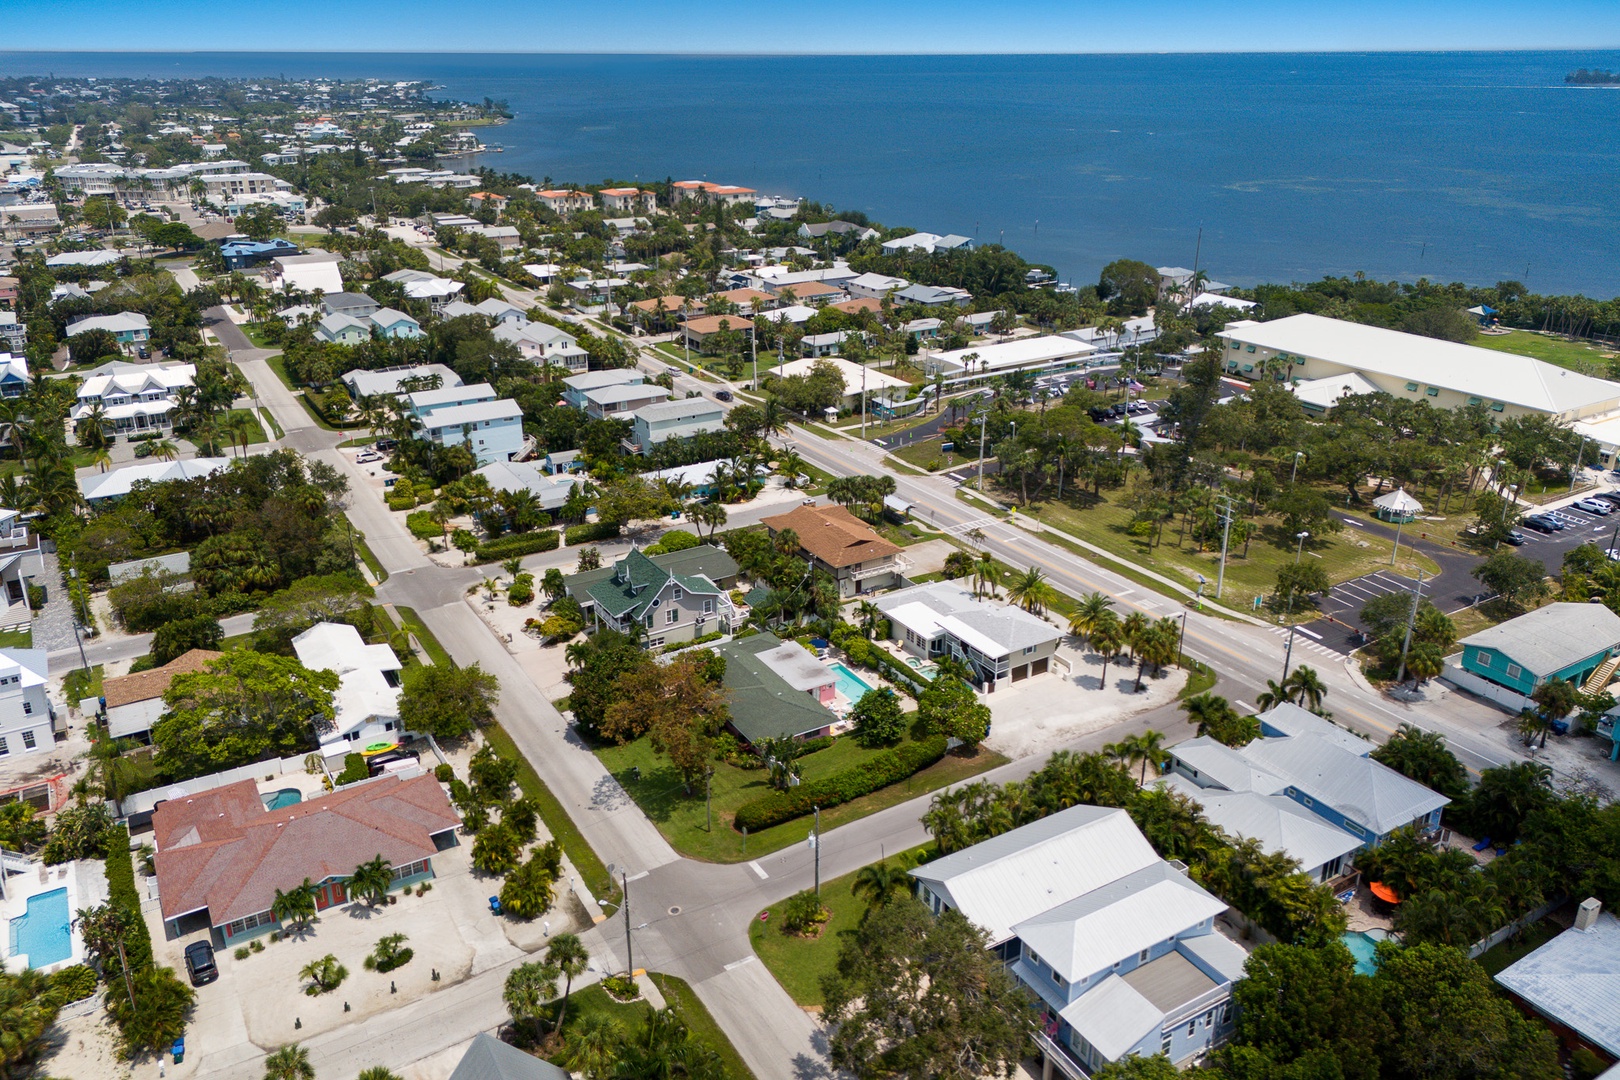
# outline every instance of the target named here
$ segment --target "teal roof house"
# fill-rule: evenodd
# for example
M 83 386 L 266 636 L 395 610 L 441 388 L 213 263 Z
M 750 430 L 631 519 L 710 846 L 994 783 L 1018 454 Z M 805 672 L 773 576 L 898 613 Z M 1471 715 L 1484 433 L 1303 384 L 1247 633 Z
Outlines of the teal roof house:
M 1620 649 L 1620 616 L 1599 603 L 1551 603 L 1547 606 L 1462 639 L 1462 669 L 1474 675 L 1527 697 L 1550 679 L 1562 679 L 1581 686 Z

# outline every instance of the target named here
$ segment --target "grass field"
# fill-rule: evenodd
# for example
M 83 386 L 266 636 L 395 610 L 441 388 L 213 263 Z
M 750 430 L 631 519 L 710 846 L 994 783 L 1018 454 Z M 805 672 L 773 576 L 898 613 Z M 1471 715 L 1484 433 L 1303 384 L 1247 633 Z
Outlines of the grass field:
M 1068 495 L 1062 502 L 1052 499 L 1035 503 L 1032 510 L 1042 525 L 1062 530 L 1138 565 L 1195 588 L 1200 574 L 1207 580 L 1206 592 L 1212 596 L 1219 566 L 1219 547 L 1199 553 L 1190 536 L 1182 542 L 1178 521 L 1166 522 L 1158 545 L 1127 534 L 1133 511 L 1110 500 L 1122 498 L 1123 492 L 1113 491 L 1094 503 L 1089 495 Z M 1245 552 L 1243 544 L 1232 544 L 1228 553 L 1222 602 L 1231 607 L 1250 607 L 1255 599 L 1274 590 L 1278 569 L 1296 560 L 1296 544 L 1277 521 L 1264 519 Z M 1392 541 L 1359 529 L 1347 528 L 1322 540 L 1308 540 L 1302 558 L 1319 558 L 1331 582 L 1343 581 L 1390 566 Z M 1433 561 L 1402 544 L 1398 570 L 1414 576 L 1418 566 L 1431 575 L 1439 570 Z M 1296 615 L 1313 617 L 1308 609 Z
M 839 950 L 846 935 L 856 929 L 869 906 L 864 900 L 853 895 L 850 890 L 858 871 L 821 883 L 821 902 L 831 916 L 818 938 L 808 938 L 783 932 L 782 916 L 786 900 L 766 909 L 767 918 L 763 921 L 756 917 L 749 926 L 750 942 L 756 954 L 796 1003 L 803 1007 L 819 1008 L 823 1003 L 820 979 L 835 970 Z M 894 854 L 887 861 L 896 868 L 911 869 L 932 845 L 926 845 Z
M 265 362 L 287 389 L 296 392 L 298 389 L 294 384 L 285 366 L 285 362 L 282 354 L 278 353 L 267 358 Z
M 1530 925 L 1515 939 L 1510 939 L 1488 950 L 1478 957 L 1477 961 L 1492 977 L 1556 936 L 1561 930 L 1560 926 L 1550 920 L 1544 919 Z
M 976 441 L 969 452 L 944 451 L 943 446 L 946 440 L 941 436 L 936 436 L 889 451 L 891 456 L 922 469 L 931 471 L 954 470 L 961 468 L 975 468 L 978 460 Z
M 32 634 L 31 629 L 0 632 L 0 647 L 26 649 L 32 647 Z
M 277 348 L 276 344 L 265 335 L 261 324 L 251 322 L 238 327 L 252 343 L 259 348 Z
M 667 1006 L 681 1018 L 696 1039 L 716 1052 L 723 1063 L 726 1080 L 753 1080 L 753 1074 L 696 994 L 684 980 L 661 973 L 649 973 L 649 977 L 664 997 Z M 631 1037 L 642 1028 L 652 1010 L 651 1004 L 644 1000 L 620 1003 L 611 999 L 600 985 L 590 985 L 571 994 L 568 1005 L 568 1026 L 572 1027 L 576 1018 L 588 1015 L 603 1015 L 620 1024 Z M 548 1021 L 556 1015 L 556 1005 L 547 1010 Z
M 1614 350 L 1606 349 L 1581 341 L 1571 341 L 1561 337 L 1514 329 L 1505 335 L 1478 335 L 1470 344 L 1483 348 L 1529 356 L 1568 369 L 1599 375 L 1606 373 L 1610 362 L 1616 355 Z
M 259 417 L 254 409 L 231 409 L 224 419 L 229 420 L 237 416 L 245 416 L 251 423 L 247 441 L 249 445 L 262 444 L 269 441 Z M 225 438 L 229 439 L 228 432 Z
M 810 816 L 789 821 L 745 838 L 730 824 L 740 805 L 769 793 L 766 769 L 742 769 L 723 763 L 717 766 L 709 788 L 713 812 L 712 832 L 708 826 L 702 787 L 695 784 L 693 794 L 686 794 L 679 775 L 642 737 L 623 746 L 605 746 L 596 750 L 600 759 L 671 844 L 686 856 L 714 862 L 738 862 L 806 840 L 814 825 Z M 1005 757 L 980 747 L 971 757 L 947 755 L 943 760 L 903 781 L 856 800 L 822 811 L 822 829 L 828 830 L 1006 763 Z M 814 781 L 870 758 L 881 751 L 864 749 L 851 738 L 841 738 L 832 746 L 801 758 L 804 782 Z

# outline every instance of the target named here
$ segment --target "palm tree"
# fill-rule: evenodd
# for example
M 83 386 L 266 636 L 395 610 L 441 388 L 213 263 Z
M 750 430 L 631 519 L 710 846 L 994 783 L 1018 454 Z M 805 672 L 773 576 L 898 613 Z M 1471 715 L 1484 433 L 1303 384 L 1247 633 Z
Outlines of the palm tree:
M 370 905 L 374 905 L 385 897 L 393 883 L 394 878 L 391 863 L 378 854 L 375 858 L 357 865 L 347 883 L 348 891 L 351 896 L 365 901 Z
M 1057 601 L 1058 595 L 1056 591 L 1047 580 L 1044 572 L 1039 567 L 1031 566 L 1009 586 L 1008 598 L 1034 616 L 1043 616 L 1048 606 Z
M 279 921 L 283 923 L 291 922 L 295 928 L 301 929 L 314 919 L 316 913 L 315 888 L 310 879 L 305 878 L 302 884 L 286 892 L 276 889 L 271 907 L 271 914 Z
M 97 467 L 99 471 L 104 473 L 109 469 L 112 462 L 109 451 L 104 446 L 96 449 L 91 458 L 91 464 Z
M 1289 693 L 1284 687 L 1273 680 L 1268 680 L 1266 689 L 1256 696 L 1256 704 L 1260 712 L 1265 712 L 1277 706 L 1290 700 Z
M 1314 712 L 1320 710 L 1322 701 L 1327 693 L 1327 688 L 1313 668 L 1302 665 L 1289 675 L 1283 684 L 1288 693 L 1290 700 Z
M 504 984 L 503 1000 L 515 1022 L 527 1020 L 533 1022 L 536 1039 L 540 1035 L 544 1005 L 557 996 L 556 980 L 562 973 L 552 964 L 533 961 L 519 965 L 510 972 Z
M 1088 634 L 1091 647 L 1103 661 L 1103 665 L 1098 689 L 1106 688 L 1106 674 L 1109 661 L 1119 653 L 1125 644 L 1121 623 L 1112 611 L 1107 611 Z
M 866 600 L 858 602 L 857 611 L 860 629 L 866 638 L 871 639 L 875 637 L 878 625 L 884 618 L 883 611 L 875 604 Z
M 243 410 L 229 413 L 222 422 L 223 429 L 231 438 L 233 446 L 240 444 L 239 456 L 245 455 L 254 432 L 261 430 L 258 422 L 249 411 Z
M 382 1066 L 372 1066 L 361 1071 L 357 1076 L 356 1080 L 402 1080 L 398 1075 L 386 1067 Z
M 1111 614 L 1113 601 L 1102 592 L 1092 592 L 1080 600 L 1079 604 L 1069 620 L 1069 629 L 1084 645 L 1100 619 L 1106 614 Z
M 879 863 L 860 868 L 851 886 L 851 895 L 865 899 L 870 907 L 882 907 L 900 896 L 909 894 L 911 890 L 911 879 L 909 874 L 897 868 L 889 866 L 884 860 Z
M 568 1069 L 592 1080 L 606 1076 L 615 1061 L 625 1036 L 623 1027 L 608 1015 L 598 1012 L 589 1012 L 579 1017 L 571 1028 L 564 1033 L 564 1049 L 562 1062 Z
M 784 478 L 785 487 L 794 488 L 798 486 L 798 477 L 803 473 L 805 466 L 804 460 L 800 454 L 793 450 L 784 450 L 777 457 L 777 470 Z
M 335 989 L 348 975 L 347 969 L 341 964 L 333 954 L 328 954 L 305 965 L 299 972 L 300 978 L 307 980 L 313 985 L 315 993 L 324 993 Z
M 6 1065 L 3 1076 L 24 1075 L 29 1070 L 18 1068 L 13 1073 L 13 1063 L 32 1056 L 55 1020 L 58 1005 L 51 1000 L 45 974 L 25 969 L 0 982 L 0 1053 L 4 1054 Z
M 564 1027 L 571 989 L 572 980 L 585 972 L 589 965 L 589 954 L 577 935 L 570 933 L 560 933 L 550 941 L 545 954 L 547 964 L 555 968 L 565 980 L 563 993 L 555 1028 L 560 1030 Z
M 1165 756 L 1163 733 L 1150 729 L 1135 737 L 1135 753 L 1142 766 L 1139 786 L 1145 786 L 1146 771 L 1151 764 L 1156 776 L 1161 772 Z
M 984 586 L 992 599 L 997 598 L 996 577 L 998 570 L 996 562 L 992 554 L 987 550 L 980 553 L 974 574 L 976 596 L 980 585 Z
M 172 461 L 177 460 L 179 451 L 175 443 L 167 438 L 150 443 L 150 455 L 164 461 Z
M 1186 713 L 1188 722 L 1194 724 L 1198 736 L 1205 736 L 1210 728 L 1217 726 L 1233 714 L 1234 710 L 1226 698 L 1206 692 L 1182 701 L 1181 708 Z
M 315 1071 L 310 1061 L 308 1050 L 298 1044 L 285 1044 L 265 1058 L 265 1069 L 264 1080 L 315 1080 Z

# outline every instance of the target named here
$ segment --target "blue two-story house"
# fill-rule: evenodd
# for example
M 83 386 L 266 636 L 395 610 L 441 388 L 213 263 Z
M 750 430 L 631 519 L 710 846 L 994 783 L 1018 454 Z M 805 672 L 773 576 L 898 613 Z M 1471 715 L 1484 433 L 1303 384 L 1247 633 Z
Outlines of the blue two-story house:
M 936 913 L 953 907 L 986 931 L 995 952 L 1038 1001 L 1043 1016 L 1035 1040 L 1043 1056 L 1043 1077 L 1056 1071 L 1073 1080 L 1128 1056 L 1164 1054 L 1178 1066 L 1189 1063 L 1223 1041 L 1232 1031 L 1231 989 L 1243 972 L 1246 950 L 1217 931 L 1214 921 L 1228 906 L 1189 879 L 1182 865 L 1161 860 L 1124 810 L 1077 806 L 913 869 L 920 899 Z
M 411 393 L 404 400 L 407 411 L 416 423 L 416 437 L 447 446 L 465 444 L 481 466 L 498 461 L 507 461 L 523 450 L 522 409 L 511 399 L 496 399 L 493 389 L 486 382 L 469 386 L 448 387 Z
M 1620 616 L 1602 604 L 1555 602 L 1462 639 L 1462 670 L 1528 698 L 1541 684 L 1560 678 L 1580 687 L 1620 650 Z

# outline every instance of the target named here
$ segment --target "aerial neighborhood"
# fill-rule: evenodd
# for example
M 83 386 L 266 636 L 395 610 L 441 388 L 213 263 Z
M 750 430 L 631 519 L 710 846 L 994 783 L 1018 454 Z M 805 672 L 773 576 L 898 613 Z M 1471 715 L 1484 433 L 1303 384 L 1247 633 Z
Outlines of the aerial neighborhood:
M 441 86 L 381 79 L 4 77 L 0 81 L 0 897 L 2 1076 L 417 1080 L 864 1077 L 1265 1078 L 1590 1080 L 1616 1066 L 1620 805 L 1620 391 L 1615 302 L 1422 280 L 1223 284 L 1200 247 L 1155 234 L 1084 281 L 1028 261 L 971 220 L 888 225 L 858 211 L 742 185 L 750 177 L 537 179 L 497 169 L 507 103 L 440 100 Z

